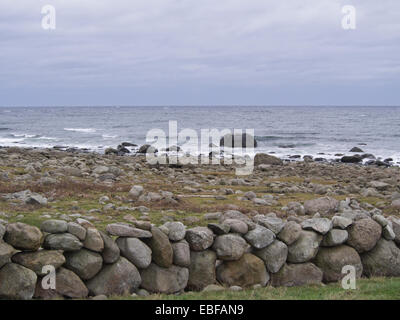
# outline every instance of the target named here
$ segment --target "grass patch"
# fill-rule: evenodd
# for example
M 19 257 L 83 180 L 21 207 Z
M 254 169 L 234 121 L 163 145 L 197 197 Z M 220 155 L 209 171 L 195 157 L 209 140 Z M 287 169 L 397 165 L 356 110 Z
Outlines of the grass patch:
M 200 292 L 198 293 L 192 292 L 179 295 L 164 295 L 156 294 L 145 297 L 117 296 L 110 297 L 113 299 L 122 300 L 395 300 L 400 299 L 400 278 L 373 278 L 369 279 L 358 279 L 356 290 L 344 290 L 339 283 L 317 286 L 290 287 L 290 288 L 283 287 L 275 288 L 269 286 L 264 288 L 244 290 L 236 292 L 228 290 L 211 292 Z

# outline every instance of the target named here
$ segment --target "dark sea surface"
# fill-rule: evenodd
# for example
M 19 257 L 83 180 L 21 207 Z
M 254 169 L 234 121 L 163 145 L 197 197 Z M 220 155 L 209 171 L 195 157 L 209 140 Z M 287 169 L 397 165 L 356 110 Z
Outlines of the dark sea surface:
M 393 158 L 396 162 L 400 162 L 400 107 L 235 107 L 168 107 L 159 107 L 0 107 L 0 146 L 41 147 L 52 147 L 58 145 L 83 148 L 101 152 L 108 147 L 115 147 L 122 142 L 130 142 L 140 145 L 145 143 L 147 132 L 151 129 L 163 129 L 167 134 L 169 121 L 174 119 L 178 124 L 178 131 L 187 128 L 196 129 L 200 135 L 200 129 L 253 129 L 258 143 L 257 152 L 274 152 L 278 157 L 286 158 L 291 155 L 310 155 L 327 158 L 335 158 L 336 153 L 351 154 L 349 150 L 356 146 L 378 157 Z M 184 144 L 182 148 L 186 152 Z

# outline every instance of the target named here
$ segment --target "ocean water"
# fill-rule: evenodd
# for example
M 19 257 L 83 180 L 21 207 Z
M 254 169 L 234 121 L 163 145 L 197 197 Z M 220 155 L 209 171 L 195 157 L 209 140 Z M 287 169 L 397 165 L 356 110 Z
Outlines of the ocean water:
M 97 152 L 103 152 L 106 147 L 115 147 L 122 142 L 130 142 L 140 145 L 146 143 L 146 133 L 152 129 L 163 129 L 167 133 L 170 119 L 177 121 L 179 131 L 185 128 L 196 129 L 200 137 L 200 129 L 254 129 L 258 146 L 255 152 L 271 152 L 282 158 L 287 158 L 292 155 L 309 155 L 333 159 L 337 153 L 350 154 L 349 150 L 357 145 L 367 153 L 373 153 L 376 157 L 393 158 L 395 162 L 400 162 L 400 107 L 252 107 L 248 106 L 222 107 L 205 106 L 201 107 L 181 107 L 166 106 L 162 107 L 0 107 L 0 146 L 41 147 L 52 147 L 58 145 L 90 149 Z M 194 150 L 186 150 L 183 144 L 182 149 L 190 152 Z

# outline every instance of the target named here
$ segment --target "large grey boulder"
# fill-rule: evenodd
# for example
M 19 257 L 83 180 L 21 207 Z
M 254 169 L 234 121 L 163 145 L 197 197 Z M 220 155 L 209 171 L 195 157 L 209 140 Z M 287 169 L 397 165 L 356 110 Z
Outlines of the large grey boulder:
M 332 218 L 332 222 L 333 228 L 345 229 L 349 227 L 353 222 L 352 219 L 347 218 L 342 216 L 335 216 Z
M 85 239 L 83 243 L 84 247 L 90 250 L 97 252 L 102 252 L 104 248 L 104 243 L 99 231 L 97 229 L 93 228 L 88 228 L 87 230 Z
M 82 280 L 88 280 L 94 277 L 102 268 L 103 260 L 100 254 L 83 248 L 81 250 L 74 252 L 67 252 L 64 254 L 66 258 L 66 262 L 64 267 L 71 270 L 79 276 Z
M 64 264 L 66 260 L 64 256 L 60 251 L 52 250 L 40 250 L 35 252 L 21 252 L 16 254 L 12 257 L 12 261 L 32 270 L 39 276 L 43 276 L 47 274 L 47 272 L 43 272 L 43 267 L 47 265 L 52 265 L 56 270 Z
M 360 278 L 362 274 L 363 268 L 360 257 L 356 250 L 354 248 L 344 245 L 339 246 L 327 248 L 320 248 L 319 252 L 313 262 L 323 271 L 323 278 L 324 282 L 335 282 L 341 280 L 346 274 L 342 273 L 342 267 L 349 265 L 354 267 L 356 271 L 356 277 Z
M 182 267 L 189 267 L 190 265 L 190 247 L 186 240 L 182 240 L 177 242 L 172 243 L 173 255 L 173 264 Z
M 254 254 L 263 260 L 269 272 L 274 273 L 278 272 L 285 263 L 287 259 L 288 251 L 288 247 L 282 242 L 276 239 L 274 242 L 265 248 L 260 250 L 254 250 Z
M 40 228 L 42 232 L 51 233 L 62 233 L 67 232 L 68 228 L 68 224 L 66 221 L 62 220 L 47 220 L 42 223 Z
M 104 248 L 101 254 L 102 254 L 103 262 L 107 264 L 111 264 L 116 262 L 119 259 L 120 255 L 120 250 L 118 246 L 112 238 L 107 235 L 103 232 L 100 231 L 100 234 L 103 240 L 104 244 Z
M 0 298 L 7 299 L 20 299 L 27 300 L 32 298 L 34 294 L 37 279 L 37 275 L 31 270 L 23 266 L 13 263 L 8 263 L 0 269 Z
M 361 253 L 372 250 L 380 238 L 382 231 L 382 227 L 378 223 L 373 220 L 369 218 L 359 220 L 355 221 L 348 229 L 349 236 L 347 242 L 347 244 L 351 246 L 357 250 L 357 252 Z
M 222 225 L 225 225 L 229 227 L 229 231 L 228 232 L 234 233 L 245 234 L 247 233 L 249 228 L 247 223 L 241 220 L 237 219 L 225 219 Z
M 17 252 L 13 247 L 6 243 L 1 240 L 0 241 L 0 268 L 4 266 L 6 264 L 10 262 L 11 262 L 11 257 Z
M 185 237 L 186 232 L 186 228 L 184 224 L 180 222 L 168 222 L 164 225 L 168 228 L 169 231 L 168 236 L 171 241 L 179 241 L 184 239 Z
M 303 263 L 299 264 L 285 264 L 278 272 L 271 275 L 271 285 L 275 287 L 279 287 L 283 286 L 288 287 L 298 286 L 309 285 L 321 284 L 323 277 L 323 272 L 316 266 L 312 263 Z
M 142 269 L 146 268 L 150 265 L 152 258 L 152 250 L 144 243 L 140 240 L 136 238 L 131 238 L 119 237 L 116 241 L 122 255 L 135 265 L 138 268 Z
M 225 220 L 230 219 L 235 219 L 243 221 L 251 224 L 253 223 L 251 219 L 247 216 L 239 211 L 235 210 L 227 210 L 220 216 L 219 221 L 220 223 L 224 223 Z
M 69 233 L 77 237 L 80 241 L 84 241 L 86 237 L 86 228 L 85 228 L 77 223 L 73 222 L 69 222 L 68 225 L 67 229 L 68 233 Z
M 170 294 L 180 292 L 184 290 L 187 285 L 189 277 L 189 272 L 187 268 L 178 267 L 173 265 L 168 268 L 164 268 L 152 263 L 149 267 L 141 271 L 142 282 L 141 287 L 153 293 L 161 293 Z
M 73 298 L 77 299 L 84 298 L 88 296 L 89 292 L 87 288 L 83 282 L 73 271 L 60 267 L 56 273 L 56 290 L 55 288 L 56 293 L 69 298 Z
M 203 289 L 207 286 L 216 282 L 216 276 L 215 269 L 216 261 L 217 257 L 215 252 L 210 250 L 206 250 L 204 251 L 191 251 L 190 254 L 189 281 L 188 279 L 188 289 L 191 290 L 199 291 Z
M 83 246 L 83 245 L 79 240 L 79 239 L 71 234 L 67 233 L 62 233 L 64 234 L 50 234 L 46 236 L 44 241 L 43 243 L 43 247 L 47 249 L 54 250 L 72 251 L 76 251 L 80 250 Z
M 40 230 L 36 227 L 28 225 L 23 223 L 18 222 L 14 223 L 8 224 L 6 228 L 6 232 L 4 236 L 4 240 L 15 248 L 21 250 L 34 251 L 38 250 L 42 243 L 43 239 L 43 235 Z
M 153 261 L 161 267 L 167 268 L 171 266 L 173 262 L 173 252 L 171 244 L 167 235 L 158 228 L 156 227 L 151 227 L 152 238 L 144 240 L 149 247 L 152 251 L 152 257 Z
M 124 257 L 120 257 L 120 259 L 114 264 L 105 265 L 101 271 L 93 278 L 86 283 L 90 293 L 93 295 L 100 295 L 102 294 L 107 296 L 114 295 L 122 295 L 132 293 L 141 285 L 141 277 L 136 267 L 126 259 Z
M 254 248 L 259 249 L 261 249 L 266 247 L 271 244 L 274 240 L 275 238 L 275 234 L 270 230 L 262 226 L 258 225 L 257 224 L 256 228 L 248 232 L 244 237 L 250 245 L 251 244 Z
M 329 232 L 332 228 L 332 223 L 330 219 L 326 218 L 312 218 L 306 220 L 301 223 L 302 228 L 305 230 L 311 230 L 323 235 Z
M 218 259 L 230 261 L 231 260 L 237 260 L 241 258 L 245 251 L 248 245 L 244 239 L 240 236 L 233 234 L 229 234 L 225 235 L 221 235 L 216 238 L 212 247 L 215 252 L 216 252 Z
M 312 231 L 305 231 L 303 230 L 300 235 L 299 239 L 288 247 L 288 257 L 287 261 L 291 263 L 301 263 L 309 261 L 315 257 L 318 251 L 319 246 L 322 240 L 322 236 Z
M 305 201 L 304 206 L 306 215 L 313 215 L 317 213 L 319 213 L 322 215 L 328 215 L 337 212 L 339 205 L 339 201 L 333 198 L 329 197 L 321 197 L 323 198 L 319 198 Z
M 282 219 L 275 217 L 270 217 L 262 215 L 258 215 L 253 218 L 255 222 L 267 228 L 272 231 L 276 234 L 279 234 L 285 225 L 285 223 Z
M 321 243 L 321 246 L 329 247 L 336 246 L 343 244 L 347 241 L 348 237 L 348 233 L 346 230 L 336 229 L 332 229 L 325 235 Z
M 280 159 L 274 156 L 263 153 L 257 153 L 254 159 L 254 166 L 265 165 L 282 165 L 283 163 L 284 162 Z
M 268 283 L 269 279 L 269 275 L 266 269 L 264 262 L 259 258 L 253 254 L 245 253 L 242 258 L 236 261 L 225 261 L 217 267 L 216 272 L 218 281 L 225 285 L 229 286 L 233 286 L 248 287 L 258 284 L 264 286 Z
M 132 226 L 120 223 L 115 223 L 107 225 L 106 230 L 110 235 L 121 237 L 127 237 L 146 238 L 151 238 L 152 236 L 151 232 L 141 229 L 133 227 Z
M 213 232 L 208 228 L 204 227 L 196 227 L 189 229 L 186 231 L 186 235 L 185 240 L 189 243 L 191 250 L 196 251 L 200 251 L 205 250 L 210 247 L 213 244 L 214 238 Z
M 296 241 L 297 241 L 301 234 L 302 230 L 301 225 L 294 221 L 288 221 L 283 228 L 279 233 L 277 236 L 277 238 L 284 242 L 286 245 L 290 245 Z
M 400 277 L 400 250 L 393 241 L 389 241 L 381 238 L 376 245 L 371 251 L 361 254 L 361 260 L 364 267 L 364 274 L 368 276 L 377 276 L 396 277 Z

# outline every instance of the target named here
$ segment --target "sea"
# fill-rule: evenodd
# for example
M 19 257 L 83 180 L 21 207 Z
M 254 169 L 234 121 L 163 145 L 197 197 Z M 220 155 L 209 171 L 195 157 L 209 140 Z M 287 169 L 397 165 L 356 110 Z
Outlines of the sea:
M 233 129 L 253 130 L 257 144 L 256 152 L 270 153 L 284 159 L 294 156 L 310 155 L 327 159 L 336 159 L 341 154 L 348 155 L 355 154 L 349 151 L 354 147 L 359 147 L 365 152 L 383 159 L 392 158 L 395 163 L 400 163 L 400 107 L 370 107 L 356 106 L 352 107 L 318 106 L 208 106 L 139 106 L 129 107 L 125 106 L 93 107 L 5 107 L 0 107 L 0 146 L 8 146 L 50 148 L 56 146 L 80 148 L 102 153 L 108 147 L 116 148 L 121 142 L 130 142 L 139 146 L 146 143 L 146 138 L 150 130 L 155 129 L 165 130 L 167 137 L 170 121 L 176 121 L 178 132 L 188 128 L 196 131 L 201 137 L 201 130 L 214 129 Z M 186 150 L 185 143 L 181 143 L 181 147 L 184 152 L 196 153 L 191 144 Z

